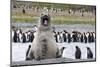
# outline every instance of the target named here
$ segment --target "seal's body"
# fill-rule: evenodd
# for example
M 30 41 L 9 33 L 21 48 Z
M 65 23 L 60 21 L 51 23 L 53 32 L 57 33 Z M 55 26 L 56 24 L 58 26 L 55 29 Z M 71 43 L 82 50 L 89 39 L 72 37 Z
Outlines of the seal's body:
M 39 32 L 41 31 L 37 32 L 37 33 L 35 38 L 32 44 L 32 50 L 31 48 L 32 52 L 34 52 L 34 58 L 37 59 L 41 59 L 52 58 L 56 58 L 56 55 L 58 47 L 57 46 L 53 36 L 52 31 L 49 30 L 44 32 L 43 31 Z M 40 35 L 40 33 L 41 33 L 41 34 Z
M 50 16 L 48 15 L 44 15 L 42 14 L 40 18 L 39 24 L 37 29 L 35 37 L 31 46 L 31 47 L 28 57 L 29 55 L 30 59 L 34 59 L 39 60 L 44 59 L 55 58 L 60 57 L 61 53 L 59 50 L 53 35 L 53 31 L 50 24 Z

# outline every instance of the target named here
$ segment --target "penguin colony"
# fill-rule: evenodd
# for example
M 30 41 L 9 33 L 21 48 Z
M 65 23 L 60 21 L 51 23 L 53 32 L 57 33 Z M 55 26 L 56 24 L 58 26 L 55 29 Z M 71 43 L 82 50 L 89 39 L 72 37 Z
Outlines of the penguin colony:
M 64 30 L 60 32 L 59 31 L 57 32 L 54 31 L 54 36 L 57 43 L 61 43 L 65 42 L 69 43 L 74 42 L 86 43 L 90 43 L 95 42 L 95 32 L 86 32 L 82 33 L 77 31 L 73 31 L 70 33 L 65 30 Z
M 34 36 L 35 31 L 31 32 L 33 31 L 22 32 L 22 30 L 20 29 L 14 29 L 12 32 L 12 41 L 16 43 L 22 43 L 33 42 Z
M 61 35 L 63 33 L 59 32 L 54 32 L 53 30 L 53 34 L 55 39 L 57 43 L 61 43 L 65 42 L 68 43 L 75 42 L 86 43 L 90 43 L 95 42 L 95 33 L 94 32 L 90 32 L 84 33 L 73 32 L 73 34 L 71 34 L 67 32 L 64 30 L 65 34 L 64 32 L 62 38 Z M 16 30 L 18 29 L 14 30 L 12 31 L 14 31 L 13 42 L 18 43 L 18 42 L 23 43 L 32 42 L 33 41 L 35 36 L 34 37 L 35 31 L 34 32 L 28 31 L 24 33 L 23 34 L 21 29 Z M 81 55 L 81 50 L 78 46 L 74 47 L 76 48 L 75 55 L 75 59 L 81 59 L 82 53 Z M 86 47 L 87 51 L 87 59 L 92 59 L 93 58 L 93 54 L 90 48 L 88 47 Z M 27 57 L 31 46 L 30 44 L 26 53 L 26 57 Z M 45 50 L 41 50 L 45 53 L 47 52 Z M 21 40 L 19 34 L 22 35 Z M 29 58 L 26 58 L 26 60 L 29 60 Z M 62 49 L 64 50 L 63 47 Z M 45 46 L 44 48 L 46 48 Z
M 90 43 L 95 42 L 96 38 L 95 40 L 95 32 L 86 32 L 82 33 L 77 31 L 73 31 L 70 33 L 65 30 L 62 31 L 58 32 L 60 31 L 57 32 L 53 31 L 53 35 L 55 39 L 56 42 L 59 43 L 64 43 L 64 42 L 68 43 L 75 42 L 86 43 Z M 30 31 L 30 30 L 26 32 L 22 32 L 22 30 L 20 29 L 14 29 L 12 32 L 12 41 L 18 43 L 19 42 L 20 43 L 33 42 L 35 36 L 35 32 L 37 31 Z

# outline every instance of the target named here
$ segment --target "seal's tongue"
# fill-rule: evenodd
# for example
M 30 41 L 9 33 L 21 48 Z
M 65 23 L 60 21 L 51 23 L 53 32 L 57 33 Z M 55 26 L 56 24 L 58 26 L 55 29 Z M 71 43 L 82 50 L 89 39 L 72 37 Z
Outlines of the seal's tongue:
M 48 25 L 48 19 L 44 19 L 43 21 L 43 25 L 46 26 Z
M 46 20 L 44 20 L 44 25 L 47 25 L 48 23 L 48 21 Z

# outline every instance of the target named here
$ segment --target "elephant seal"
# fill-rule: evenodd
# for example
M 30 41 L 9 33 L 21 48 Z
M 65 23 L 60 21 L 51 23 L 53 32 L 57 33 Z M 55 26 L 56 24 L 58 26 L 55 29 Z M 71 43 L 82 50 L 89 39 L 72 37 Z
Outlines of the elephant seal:
M 31 46 L 30 50 L 28 54 L 28 59 L 29 57 L 31 61 L 33 59 L 37 60 L 48 59 L 52 58 L 56 58 L 61 57 L 62 52 L 60 51 L 63 51 L 64 47 L 63 49 L 61 48 L 63 50 L 59 51 L 61 50 L 59 49 L 57 44 L 56 43 L 55 39 L 53 35 L 53 31 L 50 23 L 50 19 L 51 19 L 49 14 L 41 14 L 41 16 L 39 20 L 39 24 L 37 28 L 36 34 Z

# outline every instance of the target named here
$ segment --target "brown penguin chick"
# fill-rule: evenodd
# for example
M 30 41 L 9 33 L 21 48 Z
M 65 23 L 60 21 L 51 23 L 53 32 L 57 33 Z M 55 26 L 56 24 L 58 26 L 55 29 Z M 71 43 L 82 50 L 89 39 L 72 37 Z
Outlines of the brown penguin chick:
M 77 59 L 81 59 L 81 51 L 79 47 L 77 46 L 76 45 L 75 57 Z
M 87 48 L 87 57 L 88 59 L 92 59 L 93 58 L 93 54 L 90 48 L 88 46 Z

